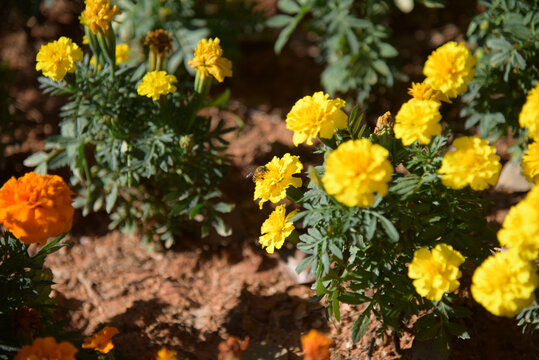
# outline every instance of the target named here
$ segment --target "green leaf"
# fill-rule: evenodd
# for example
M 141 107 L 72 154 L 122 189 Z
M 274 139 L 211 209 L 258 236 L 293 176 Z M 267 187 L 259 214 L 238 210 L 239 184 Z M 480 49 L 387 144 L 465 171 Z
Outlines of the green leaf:
M 277 28 L 282 27 L 293 21 L 294 17 L 287 15 L 282 14 L 278 14 L 270 18 L 266 21 L 266 25 L 270 27 L 273 27 Z
M 231 235 L 232 233 L 232 229 L 227 225 L 224 222 L 221 217 L 217 217 L 215 218 L 215 222 L 213 225 L 214 228 L 219 235 L 223 237 L 227 237 Z
M 300 7 L 295 1 L 291 0 L 279 0 L 277 5 L 280 10 L 286 13 L 290 14 L 294 14 L 299 12 L 301 8 Z
M 221 213 L 230 213 L 234 208 L 234 204 L 227 203 L 223 202 L 219 202 L 213 206 L 214 210 Z
M 305 270 L 314 260 L 315 258 L 312 256 L 308 256 L 299 263 L 296 268 L 296 273 L 298 273 L 298 274 Z
M 34 167 L 38 165 L 43 162 L 47 161 L 50 155 L 49 154 L 42 151 L 35 153 L 26 158 L 23 162 L 23 165 L 27 167 Z
M 391 45 L 390 44 L 381 42 L 378 45 L 380 51 L 380 55 L 385 58 L 387 58 L 394 57 L 398 55 L 398 52 L 396 48 Z
M 352 329 L 352 340 L 355 344 L 356 343 L 363 337 L 367 330 L 369 325 L 370 319 L 370 310 L 367 308 L 354 322 Z
M 386 76 L 390 75 L 390 70 L 386 63 L 382 60 L 378 59 L 373 62 L 372 65 L 375 69 L 376 71 L 382 75 Z
M 340 322 L 340 304 L 338 298 L 338 291 L 334 291 L 333 293 L 332 300 L 332 306 L 333 314 L 338 322 Z
M 366 296 L 360 294 L 349 292 L 348 292 L 339 296 L 339 300 L 344 303 L 358 305 L 363 303 L 369 300 Z
M 379 214 L 374 213 L 380 220 L 381 224 L 389 238 L 389 241 L 393 243 L 397 242 L 399 239 L 399 234 L 392 222 L 385 217 Z
M 506 40 L 502 38 L 489 38 L 486 42 L 487 47 L 506 52 L 510 51 L 512 49 L 512 45 Z
M 106 207 L 106 212 L 110 214 L 110 213 L 116 202 L 118 193 L 118 183 L 114 181 L 111 191 L 107 194 L 105 199 Z
M 330 242 L 328 246 L 329 246 L 329 249 L 333 255 L 342 260 L 343 259 L 343 255 L 342 252 L 334 243 Z
M 366 239 L 370 241 L 373 237 L 376 229 L 377 222 L 376 218 L 371 216 L 367 213 L 366 212 L 364 219 L 366 227 L 365 235 Z

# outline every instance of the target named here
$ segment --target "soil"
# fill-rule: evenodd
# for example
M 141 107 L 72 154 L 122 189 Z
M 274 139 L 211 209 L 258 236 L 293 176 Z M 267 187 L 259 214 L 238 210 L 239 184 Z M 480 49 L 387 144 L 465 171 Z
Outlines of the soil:
M 103 211 L 84 218 L 78 213 L 67 247 L 48 257 L 46 264 L 54 273 L 54 296 L 70 310 L 65 314 L 71 328 L 88 336 L 106 325 L 117 327 L 121 331 L 114 339 L 116 347 L 128 359 L 151 359 L 159 348 L 165 346 L 176 351 L 181 359 L 217 359 L 219 344 L 231 336 L 249 337 L 251 345 L 265 344 L 272 360 L 280 353 L 287 353 L 290 360 L 302 358 L 300 337 L 313 328 L 328 333 L 335 342 L 332 359 L 420 359 L 422 350 L 427 349 L 428 358 L 437 358 L 431 344 L 416 344 L 412 351 L 413 333 L 407 332 L 399 339 L 389 336 L 377 340 L 375 333 L 379 324 L 372 320 L 364 339 L 355 344 L 350 340 L 353 322 L 361 310 L 361 306 L 341 305 L 341 323 L 328 323 L 324 303 L 309 301 L 314 294 L 308 276 L 298 276 L 294 270 L 301 257 L 290 244 L 271 256 L 257 245 L 259 229 L 270 210 L 260 212 L 252 199 L 254 184 L 245 176 L 254 168 L 285 152 L 300 154 L 309 162 L 321 161 L 302 147 L 294 148 L 284 121 L 286 113 L 297 99 L 320 89 L 319 74 L 322 69 L 301 46 L 294 46 L 301 38 L 294 38 L 281 56 L 274 55 L 271 42 L 247 43 L 242 47 L 242 56 L 230 84 L 234 97 L 226 111 L 208 110 L 207 115 L 224 118 L 231 124 L 244 123 L 230 137 L 231 145 L 228 151 L 232 168 L 222 188 L 226 199 L 236 204 L 235 210 L 224 220 L 233 227 L 233 235 L 226 239 L 213 234 L 207 239 L 181 238 L 174 249 L 153 252 L 143 245 L 138 237 L 107 231 L 108 218 Z M 10 5 L 0 5 L 5 21 L 0 24 L 0 58 L 9 62 L 12 83 L 9 90 L 18 127 L 4 155 L 7 161 L 0 177 L 2 183 L 11 176 L 21 176 L 26 170 L 21 162 L 31 153 L 43 149 L 45 138 L 57 132 L 58 108 L 66 99 L 43 95 L 39 90 L 33 61 L 40 45 L 67 33 L 76 38 L 83 37 L 76 17 L 82 6 L 80 1 L 56 0 L 52 9 L 42 6 L 40 14 L 31 16 Z M 469 324 L 471 340 L 452 342 L 449 359 L 538 359 L 539 337 L 523 336 L 513 320 L 494 317 L 470 301 L 474 314 Z M 433 44 L 461 37 L 466 25 L 466 17 L 449 8 L 447 13 L 439 12 L 408 38 L 399 35 L 395 41 L 410 44 L 410 50 L 402 55 L 403 61 L 410 64 L 403 71 L 413 78 L 419 76 L 421 65 Z M 515 203 L 515 196 L 498 192 L 494 197 L 498 205 L 491 216 L 500 222 L 509 205 Z M 396 105 L 390 99 L 377 102 L 381 115 L 382 107 L 396 111 Z M 271 0 L 263 3 L 271 8 Z M 435 26 L 437 20 L 446 25 Z

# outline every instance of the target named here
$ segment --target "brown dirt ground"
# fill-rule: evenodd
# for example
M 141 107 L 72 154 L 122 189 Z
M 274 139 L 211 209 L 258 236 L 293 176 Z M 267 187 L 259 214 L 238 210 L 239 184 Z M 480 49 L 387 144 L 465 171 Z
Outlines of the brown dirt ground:
M 350 342 L 351 326 L 361 308 L 357 306 L 341 305 L 342 319 L 338 325 L 327 322 L 323 304 L 308 302 L 314 293 L 293 270 L 300 256 L 289 246 L 270 256 L 257 246 L 258 229 L 269 211 L 260 212 L 252 199 L 253 183 L 244 177 L 255 167 L 286 151 L 309 156 L 305 148 L 293 148 L 290 133 L 284 126 L 283 117 L 295 100 L 321 88 L 315 75 L 321 68 L 306 54 L 287 47 L 282 57 L 275 57 L 270 43 L 248 44 L 231 86 L 235 97 L 227 111 L 209 110 L 208 115 L 219 116 L 234 124 L 236 113 L 245 125 L 230 136 L 231 172 L 222 187 L 227 199 L 237 204 L 234 212 L 226 219 L 235 232 L 226 240 L 213 235 L 204 240 L 184 238 L 174 250 L 152 252 L 143 246 L 137 236 L 130 237 L 106 230 L 108 219 L 104 213 L 76 219 L 67 247 L 49 257 L 46 264 L 54 272 L 55 296 L 70 310 L 64 315 L 70 320 L 70 327 L 88 335 L 106 325 L 117 326 L 121 333 L 115 337 L 116 347 L 129 359 L 150 359 L 163 344 L 177 351 L 181 359 L 217 359 L 218 344 L 232 335 L 242 337 L 249 336 L 252 344 L 266 343 L 276 351 L 287 350 L 290 359 L 301 358 L 300 336 L 313 328 L 329 333 L 335 342 L 333 359 L 412 359 L 412 333 L 406 333 L 397 343 L 390 337 L 375 341 L 374 334 L 378 324 L 373 320 L 365 337 L 357 345 Z M 61 34 L 81 34 L 75 17 L 82 5 L 77 2 L 57 0 L 52 10 L 44 9 L 42 16 L 28 18 L 17 12 L 0 8 L 7 14 L 6 21 L 0 24 L 0 58 L 9 61 L 14 78 L 10 93 L 15 102 L 16 114 L 19 124 L 15 137 L 19 145 L 7 147 L 7 168 L 2 171 L 1 181 L 24 172 L 22 160 L 32 152 L 42 149 L 46 137 L 57 132 L 58 108 L 64 99 L 42 96 L 37 85 L 34 57 L 41 44 L 56 38 Z M 539 338 L 522 336 L 512 320 L 495 318 L 470 301 L 475 316 L 466 324 L 471 330 L 471 340 L 453 342 L 450 359 L 537 359 Z M 417 30 L 409 52 L 402 54 L 404 61 L 414 65 L 404 70 L 413 77 L 418 75 L 418 65 L 424 61 L 425 44 L 459 37 L 463 21 L 461 16 L 447 20 L 445 14 L 433 19 L 423 29 Z M 501 212 L 514 201 L 501 194 L 499 200 Z M 435 27 L 432 22 L 444 20 L 458 24 Z M 396 107 L 386 100 L 385 108 Z M 318 160 L 311 155 L 306 162 Z

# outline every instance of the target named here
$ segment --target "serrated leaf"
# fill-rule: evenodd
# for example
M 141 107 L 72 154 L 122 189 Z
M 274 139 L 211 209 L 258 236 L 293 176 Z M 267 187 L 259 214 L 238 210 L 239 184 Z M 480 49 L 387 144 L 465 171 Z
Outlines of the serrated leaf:
M 371 311 L 364 311 L 354 322 L 352 329 L 352 340 L 355 344 L 356 343 L 363 337 L 367 330 L 369 325 L 370 318 L 369 313 Z

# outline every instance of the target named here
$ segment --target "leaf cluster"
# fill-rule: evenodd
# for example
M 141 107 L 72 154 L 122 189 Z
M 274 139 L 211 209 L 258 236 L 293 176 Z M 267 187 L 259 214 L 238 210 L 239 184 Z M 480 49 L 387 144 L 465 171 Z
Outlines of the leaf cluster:
M 350 0 L 340 0 L 328 2 L 317 0 L 279 0 L 278 7 L 285 14 L 278 14 L 268 20 L 267 25 L 282 29 L 275 43 L 275 51 L 280 52 L 298 26 L 302 23 L 308 30 L 317 36 L 320 48 L 320 55 L 318 60 L 326 65 L 321 77 L 322 84 L 328 93 L 334 94 L 338 92 L 345 93 L 351 91 L 356 92 L 357 101 L 361 103 L 368 97 L 373 85 L 392 86 L 396 76 L 400 76 L 396 68 L 389 60 L 397 55 L 397 51 L 389 41 L 390 29 L 382 24 L 387 16 L 390 6 L 387 1 L 368 1 L 357 2 Z
M 472 48 L 476 48 L 475 53 L 477 61 L 475 78 L 469 84 L 469 91 L 461 98 L 466 105 L 460 115 L 468 117 L 465 125 L 467 129 L 478 125 L 482 137 L 489 137 L 494 140 L 510 134 L 519 140 L 517 145 L 512 150 L 517 159 L 526 143 L 526 134 L 524 129 L 520 129 L 518 122 L 519 114 L 527 94 L 534 86 L 539 76 L 539 39 L 538 35 L 539 25 L 539 9 L 537 1 L 497 0 L 479 2 L 486 10 L 475 16 L 470 23 L 467 33 L 468 40 Z
M 9 359 L 17 352 L 21 345 L 25 343 L 35 335 L 43 336 L 52 335 L 61 335 L 61 324 L 53 320 L 53 312 L 57 307 L 54 299 L 50 297 L 52 281 L 52 274 L 49 269 L 44 268 L 43 264 L 46 256 L 55 252 L 65 245 L 59 242 L 63 237 L 59 237 L 42 248 L 35 255 L 29 255 L 28 246 L 22 243 L 7 230 L 0 238 L 0 288 L 2 292 L 0 299 L 0 359 Z M 32 321 L 24 316 L 30 308 L 37 313 Z
M 73 205 L 83 209 L 83 215 L 104 208 L 111 216 L 110 228 L 119 228 L 127 234 L 137 229 L 144 233 L 144 240 L 160 239 L 169 248 L 181 230 L 194 219 L 201 220 L 203 235 L 207 234 L 213 226 L 222 236 L 231 233 L 218 214 L 232 210 L 230 205 L 215 201 L 221 194 L 217 188 L 226 174 L 228 166 L 223 154 L 228 144 L 222 136 L 233 129 L 225 127 L 222 120 L 212 124 L 211 119 L 197 115 L 198 110 L 205 105 L 202 98 L 192 91 L 192 83 L 183 80 L 175 93 L 162 97 L 158 103 L 137 94 L 136 88 L 146 69 L 124 66 L 114 70 L 106 64 L 100 72 L 90 65 L 87 55 L 73 76 L 65 83 L 53 81 L 47 78 L 39 79 L 44 92 L 56 95 L 67 94 L 70 100 L 62 109 L 61 134 L 48 138 L 45 151 L 34 154 L 24 161 L 26 166 L 36 166 L 36 172 L 45 173 L 50 169 L 68 166 L 73 174 L 71 180 L 79 195 Z M 211 104 L 218 106 L 228 99 L 228 92 Z
M 400 164 L 403 170 L 395 173 L 389 185 L 389 193 L 382 199 L 379 195 L 371 207 L 346 207 L 324 191 L 320 178 L 323 174 L 324 166 L 309 170 L 310 183 L 300 202 L 303 209 L 291 221 L 301 221 L 305 233 L 300 235 L 297 247 L 308 256 L 296 267 L 299 273 L 309 267 L 316 280 L 313 286 L 319 299 L 325 297 L 328 304 L 328 314 L 339 321 L 340 317 L 339 306 L 340 302 L 365 305 L 355 321 L 351 338 L 357 342 L 365 333 L 371 316 L 375 316 L 382 324 L 378 330 L 380 334 L 389 329 L 399 336 L 408 325 L 411 316 L 427 312 L 412 328 L 421 339 L 435 338 L 445 345 L 449 336 L 467 337 L 466 330 L 457 319 L 468 313 L 465 309 L 451 302 L 452 296 L 447 296 L 440 302 L 430 301 L 418 295 L 408 275 L 407 264 L 411 263 L 415 250 L 424 247 L 431 248 L 440 243 L 445 243 L 460 251 L 467 260 L 463 267 L 464 272 L 469 271 L 484 260 L 489 254 L 496 233 L 485 220 L 488 202 L 484 194 L 470 189 L 454 190 L 443 185 L 437 171 L 440 166 L 443 154 L 448 148 L 447 137 L 442 135 L 432 139 L 428 146 L 416 145 L 404 148 L 399 141 L 393 141 L 389 147 L 390 160 L 395 168 Z M 341 134 L 334 137 L 336 143 L 325 142 L 327 152 L 348 137 Z M 341 132 L 345 134 L 356 134 L 357 122 L 351 119 L 349 128 Z M 363 127 L 358 137 L 365 136 Z M 373 134 L 369 136 L 375 141 L 378 135 Z

